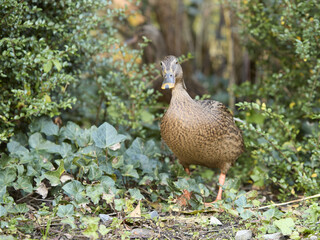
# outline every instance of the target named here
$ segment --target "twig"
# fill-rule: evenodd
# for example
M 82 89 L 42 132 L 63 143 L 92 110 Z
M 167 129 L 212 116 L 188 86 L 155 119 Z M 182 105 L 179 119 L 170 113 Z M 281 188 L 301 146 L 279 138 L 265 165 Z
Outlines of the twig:
M 273 204 L 265 206 L 258 208 L 259 210 L 272 207 L 275 206 L 280 206 L 289 204 L 303 201 L 314 198 L 316 198 L 320 197 L 320 193 L 312 196 L 311 196 L 300 199 L 298 199 L 282 203 Z
M 234 117 L 234 120 L 243 124 L 246 124 L 246 122 L 238 118 Z
M 16 202 L 19 203 L 23 200 L 33 195 L 33 191 L 32 193 L 30 193 L 23 197 L 17 200 Z

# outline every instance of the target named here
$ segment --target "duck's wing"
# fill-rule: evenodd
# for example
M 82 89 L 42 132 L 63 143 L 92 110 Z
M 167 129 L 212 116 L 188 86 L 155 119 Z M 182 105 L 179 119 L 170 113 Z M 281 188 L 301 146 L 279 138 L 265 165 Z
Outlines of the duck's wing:
M 233 116 L 232 114 L 226 106 L 220 102 L 212 100 L 197 100 L 196 102 L 202 106 L 203 108 L 207 109 L 213 114 L 222 114 L 226 117 L 231 119 L 233 122 Z

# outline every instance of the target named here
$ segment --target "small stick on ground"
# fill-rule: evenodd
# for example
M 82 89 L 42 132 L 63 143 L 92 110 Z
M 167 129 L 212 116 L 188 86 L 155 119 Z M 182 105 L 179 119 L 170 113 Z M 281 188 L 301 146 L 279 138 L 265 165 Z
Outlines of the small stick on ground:
M 316 198 L 320 197 L 320 194 L 316 194 L 316 195 L 311 196 L 300 199 L 298 199 L 287 202 L 275 204 L 273 204 L 266 206 L 260 207 L 258 208 L 259 210 L 272 207 L 275 206 L 280 206 L 294 203 L 304 201 L 309 199 Z

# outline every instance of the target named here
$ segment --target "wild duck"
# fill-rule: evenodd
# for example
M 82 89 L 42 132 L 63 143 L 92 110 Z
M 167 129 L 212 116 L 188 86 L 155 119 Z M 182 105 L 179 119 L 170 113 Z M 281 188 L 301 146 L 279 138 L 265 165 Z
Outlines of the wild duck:
M 172 89 L 172 95 L 170 104 L 161 121 L 161 137 L 181 163 L 188 174 L 190 174 L 189 165 L 193 164 L 205 166 L 211 168 L 218 168 L 222 171 L 219 177 L 219 190 L 215 201 L 220 200 L 222 196 L 222 190 L 228 170 L 241 154 L 244 150 L 243 138 L 241 132 L 235 124 L 233 117 L 229 110 L 222 103 L 212 100 L 193 100 L 187 93 L 183 78 L 183 71 L 181 66 L 175 56 L 166 56 L 161 62 L 161 70 L 163 78 L 162 89 Z

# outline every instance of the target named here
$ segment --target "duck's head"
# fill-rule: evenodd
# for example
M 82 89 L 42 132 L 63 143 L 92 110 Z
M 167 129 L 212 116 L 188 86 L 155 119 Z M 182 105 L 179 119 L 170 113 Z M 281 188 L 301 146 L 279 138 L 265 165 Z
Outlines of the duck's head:
M 169 89 L 174 88 L 176 84 L 181 83 L 182 83 L 185 88 L 185 86 L 183 80 L 183 73 L 182 68 L 178 61 L 178 59 L 174 56 L 171 55 L 167 56 L 160 62 L 161 66 L 161 72 L 164 79 L 164 80 L 161 87 L 163 89 Z

